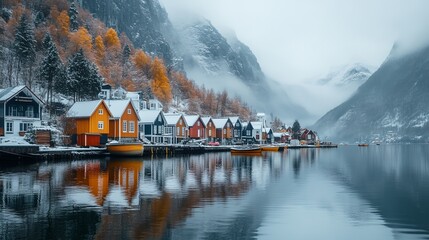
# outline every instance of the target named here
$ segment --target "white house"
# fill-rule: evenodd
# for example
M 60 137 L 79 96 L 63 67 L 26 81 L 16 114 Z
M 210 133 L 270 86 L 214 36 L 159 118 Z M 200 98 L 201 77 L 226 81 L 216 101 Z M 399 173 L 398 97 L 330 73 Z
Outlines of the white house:
M 14 136 L 23 135 L 23 133 L 33 126 L 40 126 L 41 124 L 42 115 L 43 101 L 26 86 L 17 86 L 15 87 L 11 87 L 4 89 L 0 89 L 0 137 L 5 136 Z

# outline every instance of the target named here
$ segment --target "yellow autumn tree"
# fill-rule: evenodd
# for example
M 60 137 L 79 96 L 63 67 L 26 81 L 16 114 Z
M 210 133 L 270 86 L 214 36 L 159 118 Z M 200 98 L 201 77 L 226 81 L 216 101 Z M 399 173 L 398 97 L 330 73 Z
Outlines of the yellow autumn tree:
M 150 78 L 151 62 L 151 58 L 147 55 L 140 49 L 136 51 L 132 58 L 135 67 L 148 78 Z
M 65 37 L 68 36 L 69 33 L 70 19 L 67 12 L 65 11 L 61 11 L 57 18 L 56 18 L 58 23 L 59 31 L 61 37 Z
M 82 48 L 87 56 L 91 56 L 92 44 L 92 37 L 91 35 L 85 27 L 79 27 L 79 28 L 76 32 L 72 33 L 70 37 L 71 47 L 72 52 L 76 52 L 81 48 Z
M 161 59 L 160 59 L 156 57 L 155 58 L 152 65 L 152 72 L 153 76 L 151 84 L 151 89 L 155 97 L 165 105 L 167 106 L 170 102 L 172 100 L 172 96 L 170 83 L 168 78 L 166 69 Z
M 117 52 L 121 50 L 121 45 L 120 40 L 118 36 L 116 31 L 112 28 L 109 28 L 106 33 L 104 38 L 107 49 L 110 51 L 112 50 Z
M 103 61 L 105 57 L 105 53 L 106 51 L 105 46 L 103 40 L 103 39 L 99 34 L 95 39 L 94 43 L 95 51 L 97 62 L 99 64 L 101 64 Z

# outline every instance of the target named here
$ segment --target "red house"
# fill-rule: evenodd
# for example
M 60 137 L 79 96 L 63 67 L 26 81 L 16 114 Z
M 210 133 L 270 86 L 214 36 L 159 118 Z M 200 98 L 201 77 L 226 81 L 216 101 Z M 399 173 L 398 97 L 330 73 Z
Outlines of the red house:
M 194 139 L 201 139 L 205 138 L 205 131 L 206 127 L 203 121 L 199 115 L 185 115 L 185 120 L 188 125 L 189 133 L 189 138 Z
M 304 140 L 307 141 L 308 144 L 314 144 L 317 140 L 318 142 L 318 137 L 316 133 L 316 132 L 313 131 L 308 129 L 301 129 L 301 131 L 300 140 Z

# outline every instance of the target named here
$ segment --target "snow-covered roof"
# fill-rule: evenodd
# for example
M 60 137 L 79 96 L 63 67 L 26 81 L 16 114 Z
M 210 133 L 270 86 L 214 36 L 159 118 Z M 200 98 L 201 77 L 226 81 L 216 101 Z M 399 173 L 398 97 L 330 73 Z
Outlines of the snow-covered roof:
M 284 133 L 280 133 L 276 132 L 272 134 L 274 135 L 272 136 L 279 138 L 283 136 L 285 136 L 285 134 Z
M 96 110 L 98 106 L 104 102 L 103 100 L 95 100 L 93 101 L 89 101 L 75 102 L 72 106 L 67 113 L 67 117 L 79 118 L 83 118 L 90 117 Z M 112 114 L 108 108 L 106 109 L 108 110 L 110 115 L 112 115 Z
M 200 116 L 198 115 L 184 115 L 185 121 L 187 122 L 188 126 L 192 126 L 196 123 Z
M 0 102 L 2 101 L 6 101 L 11 98 L 18 94 L 20 92 L 24 90 L 26 94 L 31 95 L 37 103 L 38 102 L 40 105 L 44 103 L 43 102 L 39 97 L 32 92 L 29 88 L 24 85 L 20 85 L 20 86 L 5 88 L 7 89 L 0 89 Z
M 218 118 L 216 119 L 212 119 L 213 122 L 216 128 L 224 128 L 228 120 L 228 118 Z
M 201 117 L 202 120 L 205 125 L 207 126 L 207 125 L 211 118 L 212 119 L 211 117 L 210 117 Z
M 126 110 L 131 100 L 129 99 L 125 100 L 109 100 L 105 101 L 111 113 L 113 118 L 121 118 L 124 113 Z M 134 109 L 134 106 L 135 105 L 131 104 L 133 107 Z M 137 112 L 135 109 L 133 110 L 136 112 Z
M 238 121 L 239 121 L 239 117 L 237 116 L 231 116 L 233 117 L 229 117 L 229 118 L 233 125 L 234 124 Z
M 247 122 L 243 122 L 242 125 L 243 128 L 246 128 L 249 123 Z
M 260 117 L 265 117 L 265 113 L 257 113 L 257 115 L 255 116 Z
M 262 122 L 250 122 L 254 130 L 255 129 L 262 129 Z
M 140 121 L 138 122 L 145 123 L 154 123 L 159 115 L 163 111 L 159 110 L 141 110 L 143 111 L 139 111 L 138 116 L 139 114 Z
M 182 114 L 168 113 L 164 114 L 164 115 L 167 125 L 176 125 L 180 118 L 181 118 Z M 186 125 L 186 120 L 185 123 Z

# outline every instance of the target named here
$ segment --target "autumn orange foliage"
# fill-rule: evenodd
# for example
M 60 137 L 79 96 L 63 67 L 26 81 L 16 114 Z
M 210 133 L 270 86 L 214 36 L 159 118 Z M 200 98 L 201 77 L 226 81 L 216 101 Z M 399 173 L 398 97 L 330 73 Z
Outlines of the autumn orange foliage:
M 169 105 L 167 104 L 172 100 L 172 96 L 170 83 L 168 78 L 166 69 L 162 61 L 162 60 L 157 57 L 156 56 L 153 62 L 152 69 L 153 78 L 151 84 L 151 88 L 153 93 L 155 97 L 165 105 Z
M 71 48 L 72 52 L 76 52 L 81 48 L 82 48 L 87 56 L 91 56 L 92 50 L 92 37 L 91 35 L 85 27 L 81 27 L 75 32 L 70 34 L 70 36 Z
M 109 28 L 106 33 L 104 38 L 106 45 L 106 47 L 110 50 L 116 51 L 120 51 L 121 47 L 121 44 L 118 36 L 116 31 L 112 28 Z

